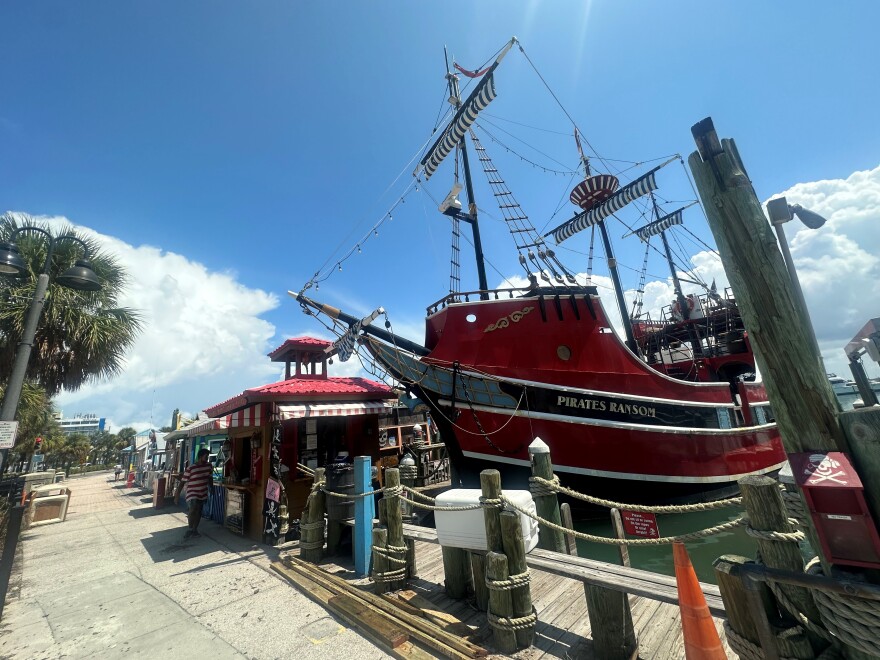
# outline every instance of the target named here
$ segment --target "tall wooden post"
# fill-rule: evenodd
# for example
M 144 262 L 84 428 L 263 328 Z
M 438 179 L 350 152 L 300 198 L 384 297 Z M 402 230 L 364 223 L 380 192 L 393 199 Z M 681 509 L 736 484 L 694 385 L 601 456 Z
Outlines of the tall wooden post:
M 863 483 L 866 498 L 876 524 L 880 527 L 880 406 L 841 412 L 840 419 L 848 445 L 850 458 Z
M 372 572 L 374 581 L 374 589 L 377 594 L 382 594 L 390 591 L 390 583 L 384 580 L 384 575 L 389 569 L 389 563 L 384 553 L 378 551 L 372 554 Z M 386 548 L 388 539 L 388 531 L 386 527 L 380 525 L 371 530 L 371 538 L 373 546 L 377 548 Z
M 467 551 L 461 548 L 441 546 L 445 580 L 445 591 L 449 597 L 458 600 L 466 597 L 470 580 L 470 567 Z
M 532 475 L 550 481 L 554 478 L 549 446 L 537 436 L 528 448 L 531 465 Z M 533 495 L 538 516 L 557 525 L 562 525 L 557 494 L 544 488 L 540 488 L 538 484 L 534 484 L 533 493 L 538 492 L 538 495 Z M 540 548 L 562 553 L 566 552 L 565 540 L 561 530 L 545 526 L 543 523 L 539 523 L 539 539 L 538 544 Z
M 833 451 L 844 450 L 843 436 L 836 418 L 839 406 L 829 383 L 809 330 L 801 321 L 803 317 L 774 234 L 751 184 L 733 140 L 727 139 L 719 141 L 711 119 L 707 118 L 691 128 L 699 150 L 689 156 L 689 163 L 740 312 L 765 383 L 785 449 L 789 453 L 820 450 Z
M 508 559 L 508 570 L 510 575 L 519 575 L 527 572 L 526 556 L 519 513 L 510 511 L 505 511 L 500 514 L 500 519 L 503 539 L 504 551 Z M 524 585 L 511 590 L 511 611 L 514 618 L 524 617 L 532 613 L 532 602 L 530 584 L 526 582 Z M 515 635 L 518 648 L 527 648 L 533 644 L 535 635 L 535 625 L 526 629 L 516 630 Z
M 474 593 L 475 607 L 479 610 L 485 612 L 487 609 L 489 601 L 489 592 L 486 583 L 486 563 L 485 556 L 477 552 L 469 552 Z
M 373 518 L 375 514 L 373 496 L 355 497 L 355 509 L 353 540 L 353 550 L 355 569 L 358 576 L 363 577 L 368 576 L 371 556 Z M 371 491 L 371 456 L 356 456 L 354 462 L 354 477 L 355 485 L 354 492 L 355 496 Z

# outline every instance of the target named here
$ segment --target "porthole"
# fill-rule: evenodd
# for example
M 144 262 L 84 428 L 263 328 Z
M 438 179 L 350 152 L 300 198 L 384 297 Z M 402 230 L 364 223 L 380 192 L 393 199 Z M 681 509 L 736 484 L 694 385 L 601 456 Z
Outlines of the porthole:
M 560 359 L 564 361 L 568 361 L 571 357 L 571 351 L 569 347 L 564 345 L 560 345 L 557 349 L 557 355 Z
M 476 315 L 472 314 L 468 314 L 466 317 L 466 321 L 470 323 L 474 323 L 476 320 Z

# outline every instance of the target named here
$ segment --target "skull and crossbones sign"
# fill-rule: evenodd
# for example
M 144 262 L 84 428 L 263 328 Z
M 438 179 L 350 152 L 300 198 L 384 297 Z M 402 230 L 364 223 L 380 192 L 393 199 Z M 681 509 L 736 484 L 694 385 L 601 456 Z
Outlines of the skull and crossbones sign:
M 826 481 L 830 481 L 843 485 L 849 484 L 845 479 L 838 478 L 846 475 L 845 470 L 839 470 L 840 466 L 840 462 L 824 454 L 814 454 L 810 456 L 810 466 L 806 468 L 805 474 L 811 475 L 809 482 L 813 485 Z

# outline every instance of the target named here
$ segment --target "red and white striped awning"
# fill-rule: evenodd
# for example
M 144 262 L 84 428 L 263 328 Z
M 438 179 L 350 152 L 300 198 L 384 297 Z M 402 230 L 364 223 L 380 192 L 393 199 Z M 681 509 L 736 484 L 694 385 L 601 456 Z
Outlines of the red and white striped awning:
M 238 411 L 232 413 L 226 416 L 228 423 L 228 428 L 247 427 L 257 427 L 268 421 L 269 404 L 265 403 L 258 403 Z
M 355 403 L 313 404 L 283 405 L 278 406 L 281 418 L 285 420 L 290 419 L 332 416 L 347 416 L 371 414 L 379 414 L 391 406 L 383 401 L 366 401 Z

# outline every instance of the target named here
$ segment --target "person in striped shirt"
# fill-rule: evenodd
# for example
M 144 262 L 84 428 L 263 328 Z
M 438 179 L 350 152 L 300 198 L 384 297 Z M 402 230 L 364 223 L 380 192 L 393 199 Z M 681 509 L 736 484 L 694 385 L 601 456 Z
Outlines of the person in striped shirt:
M 208 461 L 210 451 L 206 447 L 198 451 L 196 463 L 186 468 L 182 479 L 186 486 L 186 499 L 188 506 L 188 529 L 183 538 L 199 537 L 198 526 L 201 519 L 203 505 L 207 501 L 209 490 L 213 482 L 213 467 Z

